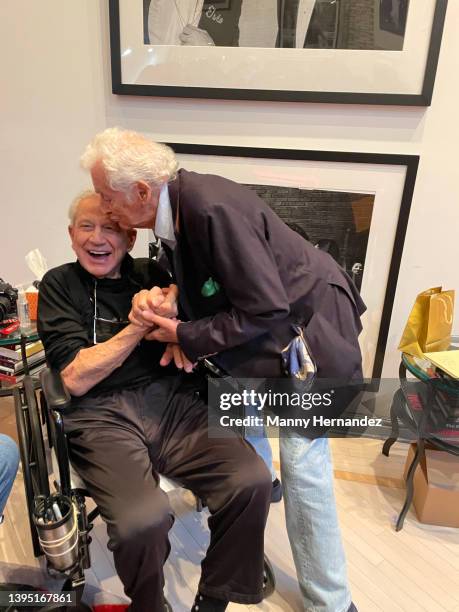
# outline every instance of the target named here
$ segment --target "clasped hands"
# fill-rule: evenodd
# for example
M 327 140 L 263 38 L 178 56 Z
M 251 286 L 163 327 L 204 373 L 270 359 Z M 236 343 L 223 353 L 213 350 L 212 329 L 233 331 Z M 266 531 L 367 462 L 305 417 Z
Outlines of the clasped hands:
M 145 339 L 150 340 L 156 340 L 167 344 L 165 351 L 160 362 L 160 366 L 168 366 L 173 360 L 177 368 L 183 369 L 187 372 L 191 372 L 194 366 L 187 358 L 178 344 L 177 329 L 180 322 L 176 317 L 178 313 L 177 307 L 178 289 L 176 285 L 172 284 L 167 288 L 154 287 L 149 290 L 142 290 L 133 297 L 131 310 L 128 317 L 130 322 L 134 325 L 146 328 Z

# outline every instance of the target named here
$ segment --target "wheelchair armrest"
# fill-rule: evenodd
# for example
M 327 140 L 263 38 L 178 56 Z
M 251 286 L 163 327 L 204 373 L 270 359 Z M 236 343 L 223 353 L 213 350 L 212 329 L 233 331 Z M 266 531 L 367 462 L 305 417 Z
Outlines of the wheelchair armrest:
M 58 462 L 60 483 L 61 490 L 64 495 L 69 495 L 71 491 L 71 483 L 67 442 L 62 414 L 66 408 L 70 407 L 71 399 L 67 389 L 66 389 L 59 372 L 46 368 L 40 374 L 40 379 L 43 393 L 48 412 L 52 442 Z
M 40 372 L 40 379 L 43 392 L 48 407 L 52 410 L 56 410 L 60 412 L 70 407 L 71 401 L 70 395 L 64 384 L 61 376 L 59 372 L 46 368 Z

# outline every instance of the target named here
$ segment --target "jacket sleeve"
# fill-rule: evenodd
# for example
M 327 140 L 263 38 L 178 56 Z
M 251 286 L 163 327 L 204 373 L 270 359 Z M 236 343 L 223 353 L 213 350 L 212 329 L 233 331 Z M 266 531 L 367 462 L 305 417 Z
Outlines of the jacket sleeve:
M 60 275 L 51 270 L 44 277 L 40 284 L 38 308 L 38 331 L 44 346 L 47 362 L 50 367 L 60 371 L 73 361 L 79 350 L 92 344 L 89 340 L 86 326 L 82 314 L 72 299 L 67 284 Z
M 234 211 L 222 204 L 214 204 L 211 209 L 204 212 L 194 227 L 199 227 L 199 240 L 195 243 L 209 268 L 214 271 L 214 279 L 221 285 L 232 307 L 229 311 L 219 312 L 213 316 L 180 324 L 177 331 L 180 344 L 188 358 L 193 361 L 242 344 L 268 331 L 273 324 L 288 317 L 290 310 L 288 301 L 269 242 L 269 237 L 262 214 L 257 223 L 235 215 Z

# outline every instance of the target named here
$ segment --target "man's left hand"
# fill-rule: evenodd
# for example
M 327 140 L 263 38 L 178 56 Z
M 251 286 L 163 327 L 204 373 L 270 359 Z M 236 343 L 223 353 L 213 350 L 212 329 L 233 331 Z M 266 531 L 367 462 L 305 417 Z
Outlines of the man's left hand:
M 178 344 L 168 343 L 166 347 L 165 351 L 160 361 L 160 365 L 164 367 L 169 365 L 173 361 L 175 365 L 179 370 L 183 370 L 188 373 L 191 373 L 196 364 L 191 363 L 183 352 Z
M 179 341 L 177 335 L 177 328 L 181 321 L 177 319 L 171 319 L 160 316 L 150 312 L 148 317 L 149 323 L 158 326 L 146 335 L 144 339 L 151 340 L 156 340 L 161 342 L 177 344 Z

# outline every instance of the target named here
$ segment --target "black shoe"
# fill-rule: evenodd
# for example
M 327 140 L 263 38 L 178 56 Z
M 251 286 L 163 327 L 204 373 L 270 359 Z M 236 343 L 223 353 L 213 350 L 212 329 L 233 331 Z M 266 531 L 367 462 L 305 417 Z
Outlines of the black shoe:
M 225 600 L 222 600 L 203 595 L 198 592 L 191 610 L 191 612 L 224 612 L 227 607 L 229 602 Z
M 276 503 L 281 501 L 283 496 L 283 493 L 282 484 L 278 478 L 276 478 L 272 483 L 271 503 Z
M 352 601 L 351 604 L 347 611 L 348 612 L 358 612 L 358 611 L 354 603 Z

